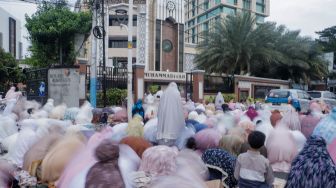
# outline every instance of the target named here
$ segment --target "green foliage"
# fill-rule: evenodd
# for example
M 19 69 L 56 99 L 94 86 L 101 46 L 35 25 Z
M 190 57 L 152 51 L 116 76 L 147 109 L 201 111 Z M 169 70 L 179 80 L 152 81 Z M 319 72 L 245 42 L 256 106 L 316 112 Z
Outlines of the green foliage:
M 15 83 L 22 82 L 24 79 L 24 75 L 23 75 L 21 70 L 18 66 L 18 62 L 15 59 L 11 54 L 6 52 L 1 48 L 0 49 L 0 91 L 6 91 L 8 88 L 10 84 Z
M 323 50 L 326 52 L 336 52 L 336 26 L 332 26 L 332 27 L 327 28 L 322 31 L 316 32 L 319 36 L 320 37 L 317 41 L 323 46 Z
M 108 89 L 106 93 L 107 101 L 107 105 L 122 105 L 123 102 L 127 96 L 127 90 L 123 89 L 114 88 L 112 89 Z M 104 93 L 100 92 L 98 93 L 97 94 L 97 102 L 98 106 L 103 106 L 103 94 Z
M 49 3 L 45 1 L 39 5 L 37 12 L 30 17 L 26 15 L 26 27 L 30 35 L 30 40 L 32 41 L 32 45 L 31 49 L 33 62 L 32 65 L 37 66 L 46 66 L 58 64 L 62 55 L 62 64 L 72 65 L 76 56 L 74 48 L 74 38 L 76 34 L 88 34 L 92 25 L 91 16 L 91 12 L 85 12 L 75 13 L 69 10 L 69 9 L 66 5 L 66 1 L 62 0 L 59 0 L 54 2 Z
M 211 30 L 204 35 L 205 40 L 198 45 L 198 49 L 199 53 L 196 57 L 196 62 L 200 68 L 204 69 L 209 73 L 246 74 L 262 77 L 282 79 L 287 80 L 290 78 L 296 81 L 304 81 L 307 83 L 311 80 L 316 79 L 320 79 L 325 76 L 327 71 L 326 64 L 321 57 L 322 51 L 318 44 L 309 38 L 301 37 L 299 31 L 291 31 L 282 25 L 278 26 L 274 23 L 267 22 L 256 26 L 255 17 L 248 13 L 240 13 L 240 14 L 229 16 L 223 21 L 215 24 Z
M 150 85 L 149 88 L 149 92 L 152 94 L 156 94 L 159 90 L 159 85 Z
M 214 103 L 215 101 L 215 96 L 210 95 L 206 95 L 205 97 L 204 95 L 204 99 L 206 103 Z
M 230 94 L 223 94 L 224 99 L 225 103 L 229 103 L 231 100 L 235 100 L 235 96 L 236 97 L 234 93 Z

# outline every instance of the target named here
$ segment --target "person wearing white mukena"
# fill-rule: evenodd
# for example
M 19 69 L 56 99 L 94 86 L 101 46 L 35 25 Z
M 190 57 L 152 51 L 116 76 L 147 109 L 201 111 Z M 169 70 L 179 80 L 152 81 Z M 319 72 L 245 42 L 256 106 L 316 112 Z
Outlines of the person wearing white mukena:
M 172 146 L 180 135 L 185 126 L 185 122 L 182 103 L 180 93 L 176 83 L 172 82 L 168 86 L 166 90 L 163 93 L 161 97 L 158 109 L 158 118 L 157 139 L 160 145 L 165 145 Z

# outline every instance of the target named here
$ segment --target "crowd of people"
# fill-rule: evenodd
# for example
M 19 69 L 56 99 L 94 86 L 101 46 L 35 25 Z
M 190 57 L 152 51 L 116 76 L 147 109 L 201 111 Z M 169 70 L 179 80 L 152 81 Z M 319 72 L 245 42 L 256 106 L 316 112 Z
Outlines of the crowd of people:
M 288 111 L 269 110 L 264 104 L 250 104 L 249 106 L 231 101 L 224 101 L 222 94 L 218 93 L 213 103 L 195 103 L 191 100 L 183 101 L 175 83 L 170 83 L 164 91 L 154 96 L 150 94 L 143 100 L 137 101 L 132 109 L 132 120 L 128 122 L 127 111 L 125 107 L 93 108 L 87 101 L 80 108 L 68 107 L 64 104 L 55 106 L 51 98 L 43 106 L 35 101 L 28 101 L 23 98 L 18 99 L 14 91 L 10 91 L 6 107 L 0 114 L 0 187 L 25 187 L 94 188 L 98 187 L 115 188 L 207 188 L 211 180 L 219 181 L 224 187 L 254 188 L 279 187 L 295 188 L 300 187 L 336 187 L 336 107 L 327 114 L 320 103 L 312 102 L 308 113 L 302 114 L 290 107 Z

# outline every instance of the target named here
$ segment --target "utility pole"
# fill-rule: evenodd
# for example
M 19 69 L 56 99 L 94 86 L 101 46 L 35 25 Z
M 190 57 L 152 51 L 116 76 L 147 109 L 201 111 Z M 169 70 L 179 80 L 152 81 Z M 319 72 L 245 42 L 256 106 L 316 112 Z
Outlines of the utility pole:
M 106 35 L 105 26 L 105 14 L 104 9 L 105 11 L 104 1 L 106 0 L 100 0 L 102 1 L 101 14 L 102 24 L 103 32 L 103 36 L 102 40 L 103 44 L 103 50 L 102 48 L 103 52 L 103 102 L 105 108 L 107 106 L 106 91 L 106 67 L 105 50 L 105 39 Z
M 93 107 L 96 107 L 96 84 L 97 80 L 96 76 L 97 72 L 96 73 L 97 49 L 97 39 L 92 33 L 91 38 L 91 54 L 90 73 L 90 102 Z M 96 7 L 94 7 L 93 10 L 93 15 L 92 28 L 95 28 L 97 25 L 97 19 L 96 17 L 97 11 Z M 97 4 L 94 5 L 96 6 Z
M 127 104 L 128 120 L 129 122 L 132 118 L 132 111 L 131 113 L 133 100 L 132 91 L 132 50 L 133 46 L 132 41 L 133 23 L 133 0 L 129 0 L 128 22 L 128 62 L 127 67 L 128 77 L 127 92 L 128 90 L 127 97 Z

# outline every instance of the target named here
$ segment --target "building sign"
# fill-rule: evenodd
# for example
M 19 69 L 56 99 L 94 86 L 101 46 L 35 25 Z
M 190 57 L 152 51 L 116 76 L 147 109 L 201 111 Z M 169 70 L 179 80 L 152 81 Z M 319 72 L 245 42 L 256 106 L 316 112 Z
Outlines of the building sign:
M 61 68 L 57 69 L 49 69 L 48 74 L 48 88 L 49 98 L 55 99 L 54 100 L 55 105 L 60 105 L 58 104 L 64 103 L 69 107 L 78 107 L 79 105 L 79 94 L 80 76 L 78 70 L 79 69 L 69 68 Z
M 172 72 L 154 71 L 145 71 L 145 72 L 144 76 L 145 80 L 165 81 L 181 81 L 185 82 L 186 80 L 186 74 L 184 73 L 176 72 Z

